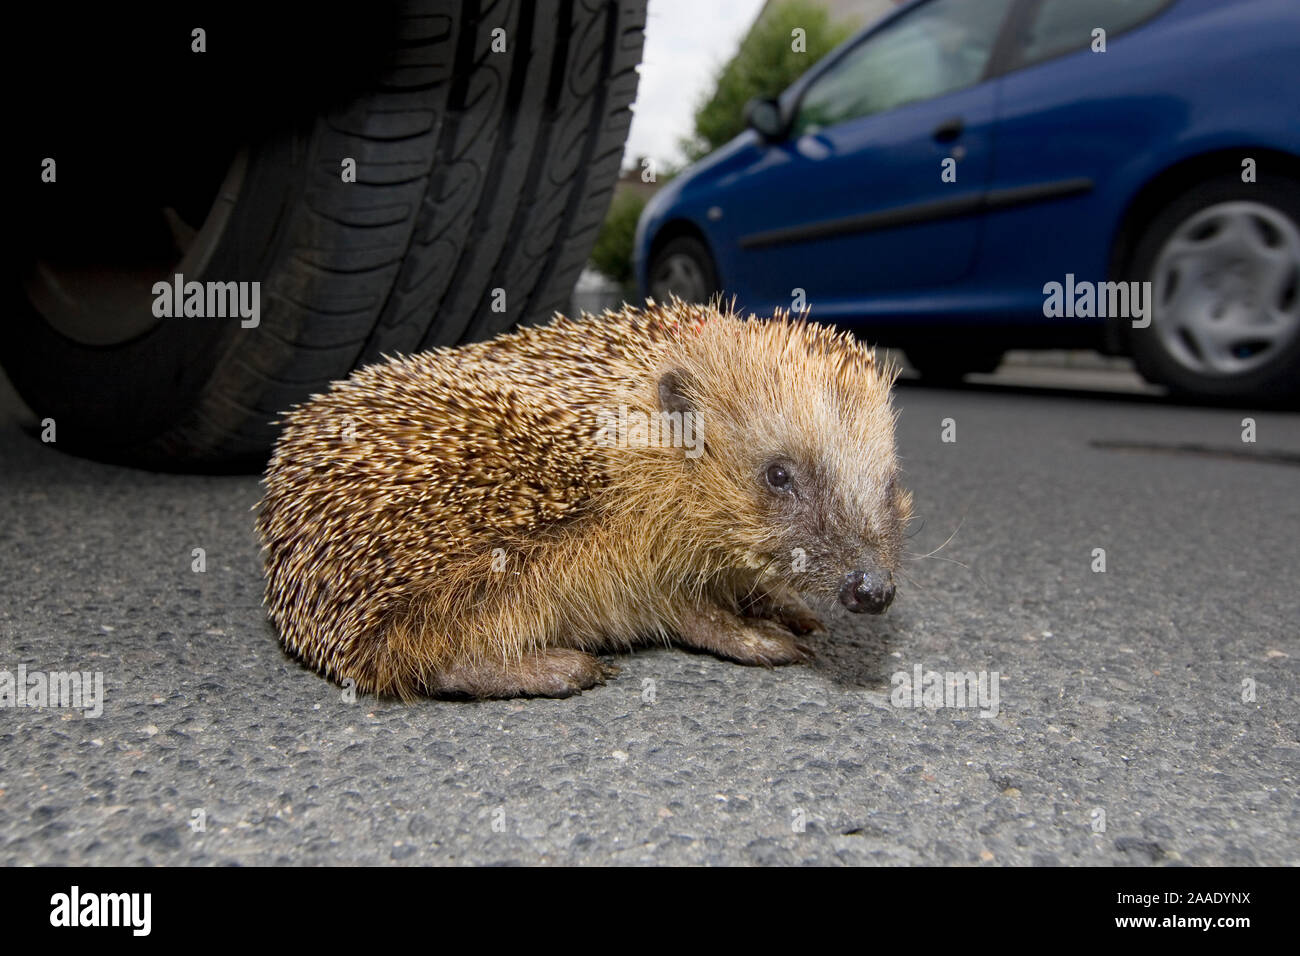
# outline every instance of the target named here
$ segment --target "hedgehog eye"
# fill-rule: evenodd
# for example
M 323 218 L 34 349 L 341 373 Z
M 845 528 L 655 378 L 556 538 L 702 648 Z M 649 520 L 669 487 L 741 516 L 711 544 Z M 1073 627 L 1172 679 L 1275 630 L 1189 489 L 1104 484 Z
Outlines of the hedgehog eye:
M 787 493 L 793 490 L 793 478 L 789 468 L 781 462 L 773 462 L 767 467 L 765 475 L 768 485 L 774 490 Z

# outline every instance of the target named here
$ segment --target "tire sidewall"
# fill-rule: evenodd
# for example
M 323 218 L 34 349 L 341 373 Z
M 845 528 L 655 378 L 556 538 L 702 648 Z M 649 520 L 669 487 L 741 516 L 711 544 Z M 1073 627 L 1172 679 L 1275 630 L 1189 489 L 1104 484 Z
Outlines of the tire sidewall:
M 1134 359 L 1145 378 L 1164 384 L 1177 393 L 1193 396 L 1245 400 L 1270 400 L 1291 398 L 1300 392 L 1300 335 L 1269 362 L 1247 373 L 1239 375 L 1207 375 L 1188 369 L 1171 356 L 1160 341 L 1153 316 L 1151 325 L 1143 329 L 1129 328 L 1126 333 Z M 1186 221 L 1204 209 L 1221 203 L 1245 201 L 1266 205 L 1289 218 L 1300 228 L 1300 182 L 1288 178 L 1256 183 L 1245 183 L 1232 173 L 1194 186 L 1163 207 L 1142 234 L 1125 269 L 1125 277 L 1138 281 L 1156 281 L 1152 271 L 1159 253 L 1172 234 Z
M 950 350 L 944 350 L 922 347 L 903 348 L 903 352 L 912 366 L 923 379 L 934 382 L 959 382 L 966 374 L 990 374 L 999 367 L 1006 351 L 998 348 L 962 348 L 955 345 Z
M 243 328 L 239 316 L 221 318 L 176 316 L 163 318 L 141 336 L 114 346 L 91 346 L 69 339 L 56 330 L 17 287 L 11 287 L 11 317 L 0 332 L 0 349 L 9 377 L 38 418 L 69 424 L 59 429 L 59 443 L 68 450 L 103 460 L 185 468 L 185 456 L 160 455 L 150 446 L 188 417 L 213 376 L 233 351 L 253 337 L 261 338 L 261 328 Z M 261 323 L 266 323 L 272 278 L 284 231 L 302 187 L 306 142 L 300 131 L 251 147 L 247 175 L 239 197 L 202 272 L 184 275 L 184 282 L 232 281 L 260 283 Z
M 683 235 L 672 238 L 656 251 L 651 261 L 648 273 L 652 287 L 654 277 L 661 263 L 673 255 L 685 255 L 691 258 L 699 268 L 708 288 L 706 298 L 719 294 L 721 290 L 717 272 L 711 253 L 705 244 L 696 237 Z

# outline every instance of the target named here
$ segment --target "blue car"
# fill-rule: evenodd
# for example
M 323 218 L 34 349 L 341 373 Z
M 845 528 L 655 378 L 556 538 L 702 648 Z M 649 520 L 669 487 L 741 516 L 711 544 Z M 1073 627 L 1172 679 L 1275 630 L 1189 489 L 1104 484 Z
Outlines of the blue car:
M 663 186 L 638 223 L 637 277 L 643 295 L 704 300 L 718 293 L 757 313 L 807 306 L 813 315 L 904 351 L 923 375 L 949 379 L 994 368 L 1007 348 L 1086 347 L 1133 356 L 1144 376 L 1177 392 L 1233 400 L 1285 400 L 1300 394 L 1300 3 L 1295 0 L 913 0 L 872 25 L 820 61 L 777 99 L 752 102 L 746 132 Z

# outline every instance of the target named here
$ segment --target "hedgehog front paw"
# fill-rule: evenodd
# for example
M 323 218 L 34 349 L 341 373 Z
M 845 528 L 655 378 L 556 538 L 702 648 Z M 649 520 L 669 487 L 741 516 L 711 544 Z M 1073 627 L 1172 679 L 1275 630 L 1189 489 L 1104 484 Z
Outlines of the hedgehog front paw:
M 797 640 L 794 634 L 776 621 L 763 618 L 742 619 L 721 607 L 699 610 L 681 622 L 678 629 L 681 642 L 687 646 L 745 665 L 770 667 L 809 662 L 814 656 L 810 648 Z
M 825 631 L 825 625 L 796 592 L 785 589 L 769 593 L 760 598 L 747 602 L 744 607 L 746 617 L 766 619 L 776 622 L 795 635 L 802 635 Z
M 618 666 L 604 662 L 590 653 L 572 649 L 556 648 L 525 655 L 521 660 L 512 662 L 468 661 L 454 662 L 441 669 L 429 679 L 427 690 L 433 696 L 480 699 L 498 699 L 522 697 L 565 698 L 603 684 L 618 673 Z
M 810 662 L 815 656 L 810 648 L 796 639 L 795 635 L 774 620 L 759 619 L 745 622 L 732 645 L 722 652 L 722 656 L 746 665 L 771 667 Z
M 780 623 L 796 635 L 803 635 L 827 631 L 825 626 L 819 617 L 800 600 L 798 605 L 792 607 L 788 606 L 779 609 L 773 619 Z

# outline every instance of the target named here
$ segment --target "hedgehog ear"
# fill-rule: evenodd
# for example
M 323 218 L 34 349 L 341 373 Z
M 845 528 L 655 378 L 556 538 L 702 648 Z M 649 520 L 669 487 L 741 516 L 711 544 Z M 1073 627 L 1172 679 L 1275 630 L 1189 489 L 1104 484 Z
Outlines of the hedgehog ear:
M 670 413 L 679 412 L 690 412 L 694 410 L 693 404 L 686 393 L 687 387 L 685 376 L 680 371 L 671 370 L 664 373 L 660 378 L 658 384 L 659 402 L 662 410 Z

